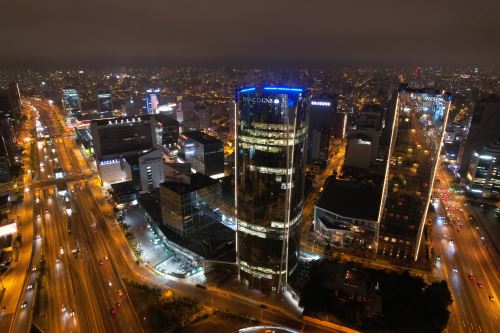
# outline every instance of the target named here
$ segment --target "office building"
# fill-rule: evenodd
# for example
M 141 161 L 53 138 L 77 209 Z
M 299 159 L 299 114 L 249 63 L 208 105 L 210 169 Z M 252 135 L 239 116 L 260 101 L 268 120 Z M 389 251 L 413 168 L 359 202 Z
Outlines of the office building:
M 137 154 L 129 154 L 125 155 L 125 160 L 128 164 L 128 168 L 131 172 L 131 180 L 132 180 L 136 190 L 142 193 L 150 191 L 155 188 L 158 188 L 160 183 L 164 182 L 164 178 L 163 155 L 162 151 L 158 149 L 154 149 L 146 152 L 140 152 Z
M 97 165 L 97 169 L 102 183 L 102 186 L 107 187 L 111 185 L 119 183 L 128 182 L 132 180 L 132 170 L 129 164 L 124 157 L 119 156 L 114 158 L 106 159 L 102 159 L 96 160 Z
M 159 149 L 139 152 L 127 152 L 120 156 L 108 159 L 101 159 L 97 161 L 98 170 L 103 186 L 107 186 L 120 183 L 131 183 L 127 186 L 135 191 L 144 193 L 158 187 L 164 180 L 163 153 Z
M 467 135 L 468 128 L 466 126 L 455 124 L 450 124 L 447 128 L 445 132 L 443 143 L 443 149 L 445 157 L 445 161 L 454 166 L 454 170 L 457 166 L 455 164 L 457 163 L 461 146 L 462 146 Z
M 396 258 L 417 260 L 423 231 L 431 195 L 449 110 L 451 103 L 451 97 L 448 93 L 430 89 L 411 89 L 402 85 L 399 90 L 395 108 L 394 120 L 383 194 L 386 198 L 381 222 L 380 239 L 378 250 L 381 254 Z
M 67 119 L 73 118 L 81 114 L 81 102 L 79 94 L 76 89 L 72 88 L 67 88 L 62 90 L 62 100 L 63 108 L 66 114 Z
M 108 118 L 113 116 L 113 103 L 111 91 L 106 89 L 101 89 L 97 91 L 97 111 L 101 118 Z
M 236 92 L 235 121 L 235 182 L 237 226 L 236 246 L 239 280 L 248 287 L 258 289 L 265 293 L 280 293 L 287 282 L 288 276 L 295 270 L 298 261 L 304 192 L 307 130 L 307 109 L 309 98 L 304 96 L 304 89 L 270 86 L 242 88 Z
M 468 172 L 466 178 L 466 188 L 469 192 L 480 196 L 498 198 L 500 191 L 500 141 L 497 141 L 486 146 L 481 150 L 473 152 Z
M 372 176 L 344 179 L 336 179 L 334 175 L 328 179 L 320 198 L 314 207 L 314 230 L 328 240 L 337 247 L 359 256 L 369 256 L 375 253 L 379 235 L 381 201 L 382 195 L 382 176 Z
M 12 177 L 11 174 L 11 163 L 5 142 L 4 137 L 3 139 L 3 134 L 0 130 L 0 183 L 4 183 L 10 181 Z
M 211 113 L 206 109 L 202 109 L 197 112 L 197 116 L 199 120 L 199 123 L 200 129 L 204 130 L 208 129 L 211 125 Z
M 351 168 L 369 170 L 375 170 L 380 165 L 381 167 L 384 163 L 377 162 L 386 160 L 380 155 L 384 154 L 379 150 L 381 137 L 384 126 L 384 109 L 378 105 L 374 105 L 368 104 L 360 112 L 357 117 L 354 128 L 348 130 L 347 144 L 344 162 L 344 168 Z
M 167 155 L 171 158 L 177 157 L 178 151 L 179 126 L 179 122 L 174 118 L 166 113 L 161 112 L 155 115 L 156 124 L 155 132 L 156 130 L 156 139 L 157 143 Z
M 319 161 L 324 162 L 328 162 L 329 152 L 329 146 L 333 123 L 336 111 L 336 98 L 333 96 L 325 94 L 314 95 L 309 102 L 309 121 L 307 155 L 307 162 L 308 164 Z
M 203 218 L 203 208 L 206 203 L 214 202 L 220 195 L 220 185 L 218 181 L 199 173 L 189 175 L 189 181 L 168 181 L 160 185 L 160 198 L 162 217 L 162 223 L 179 236 L 183 238 L 188 238 L 193 235 L 198 231 L 206 227 L 207 220 Z
M 155 121 L 151 116 L 147 115 L 133 117 L 124 117 L 105 119 L 93 120 L 90 125 L 90 129 L 93 140 L 94 151 L 96 160 L 107 159 L 112 159 L 127 152 L 136 152 L 153 149 L 156 145 Z
M 18 153 L 17 135 L 21 121 L 21 107 L 22 107 L 19 90 L 17 83 L 11 83 L 5 88 L 0 88 L 0 135 L 2 136 L 1 149 L 0 153 L 2 157 L 4 168 L 6 168 L 8 164 L 9 169 L 16 164 L 16 157 Z
M 220 178 L 224 176 L 224 147 L 223 142 L 205 133 L 198 131 L 188 131 L 181 134 L 179 138 L 179 157 L 186 162 L 191 164 L 192 169 L 196 172 L 204 174 L 213 178 Z
M 466 178 L 470 166 L 470 162 L 474 151 L 479 151 L 485 146 L 492 142 L 495 142 L 500 136 L 500 99 L 497 95 L 492 95 L 476 102 L 475 102 L 469 130 L 467 137 L 460 148 L 459 157 L 459 163 L 460 165 L 459 172 L 462 178 Z
M 160 104 L 160 89 L 158 88 L 152 88 L 146 90 L 145 100 L 144 105 L 144 113 L 147 114 L 154 114 L 158 113 L 158 108 Z

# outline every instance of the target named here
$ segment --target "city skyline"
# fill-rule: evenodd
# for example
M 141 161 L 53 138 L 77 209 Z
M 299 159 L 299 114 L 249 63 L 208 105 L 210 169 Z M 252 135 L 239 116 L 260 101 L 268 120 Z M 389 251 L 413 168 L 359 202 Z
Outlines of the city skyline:
M 396 332 L 497 333 L 500 322 L 500 88 L 500 4 L 499 0 L 379 1 L 312 0 L 238 1 L 95 0 L 81 1 L 54 0 L 49 3 L 29 0 L 0 4 L 0 333 L 107 333 L 214 332 L 221 333 L 347 333 Z

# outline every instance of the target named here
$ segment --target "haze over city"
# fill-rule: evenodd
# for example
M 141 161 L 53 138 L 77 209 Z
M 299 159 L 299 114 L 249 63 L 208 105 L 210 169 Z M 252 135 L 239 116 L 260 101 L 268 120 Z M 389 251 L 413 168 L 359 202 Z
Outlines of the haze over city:
M 0 332 L 349 332 L 497 332 L 499 327 L 500 185 L 500 2 L 491 0 L 398 2 L 394 1 L 157 1 L 25 1 L 2 3 L 0 13 L 0 217 Z

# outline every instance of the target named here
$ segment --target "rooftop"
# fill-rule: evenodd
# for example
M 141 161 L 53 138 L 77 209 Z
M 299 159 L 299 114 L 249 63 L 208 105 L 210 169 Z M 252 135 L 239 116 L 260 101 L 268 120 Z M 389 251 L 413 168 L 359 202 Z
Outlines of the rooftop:
M 151 120 L 152 115 L 136 115 L 138 116 L 118 117 L 100 119 L 96 119 L 92 120 L 92 124 L 96 124 L 101 126 L 106 125 L 118 125 L 136 122 L 142 122 Z
M 200 131 L 186 131 L 181 134 L 181 137 L 185 137 L 190 138 L 194 140 L 203 144 L 223 144 L 223 142 L 212 136 Z
M 331 176 L 328 180 L 321 196 L 316 205 L 317 207 L 334 213 L 343 217 L 367 220 L 373 221 L 377 221 L 379 212 L 382 189 L 382 182 L 378 179 L 337 179 Z
M 211 177 L 204 175 L 200 173 L 191 174 L 191 183 L 189 184 L 177 182 L 165 182 L 159 185 L 169 189 L 179 194 L 184 194 L 196 191 L 202 188 L 204 188 L 218 183 L 218 181 L 211 178 Z

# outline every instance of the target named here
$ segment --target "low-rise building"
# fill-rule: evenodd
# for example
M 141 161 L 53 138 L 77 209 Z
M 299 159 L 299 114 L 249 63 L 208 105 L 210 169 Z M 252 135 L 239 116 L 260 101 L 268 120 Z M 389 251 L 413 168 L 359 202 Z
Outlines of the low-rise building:
M 334 246 L 348 250 L 362 256 L 375 252 L 378 240 L 382 191 L 382 180 L 372 176 L 361 179 L 337 179 L 332 175 L 328 180 L 320 198 L 314 208 L 314 230 L 331 242 Z

